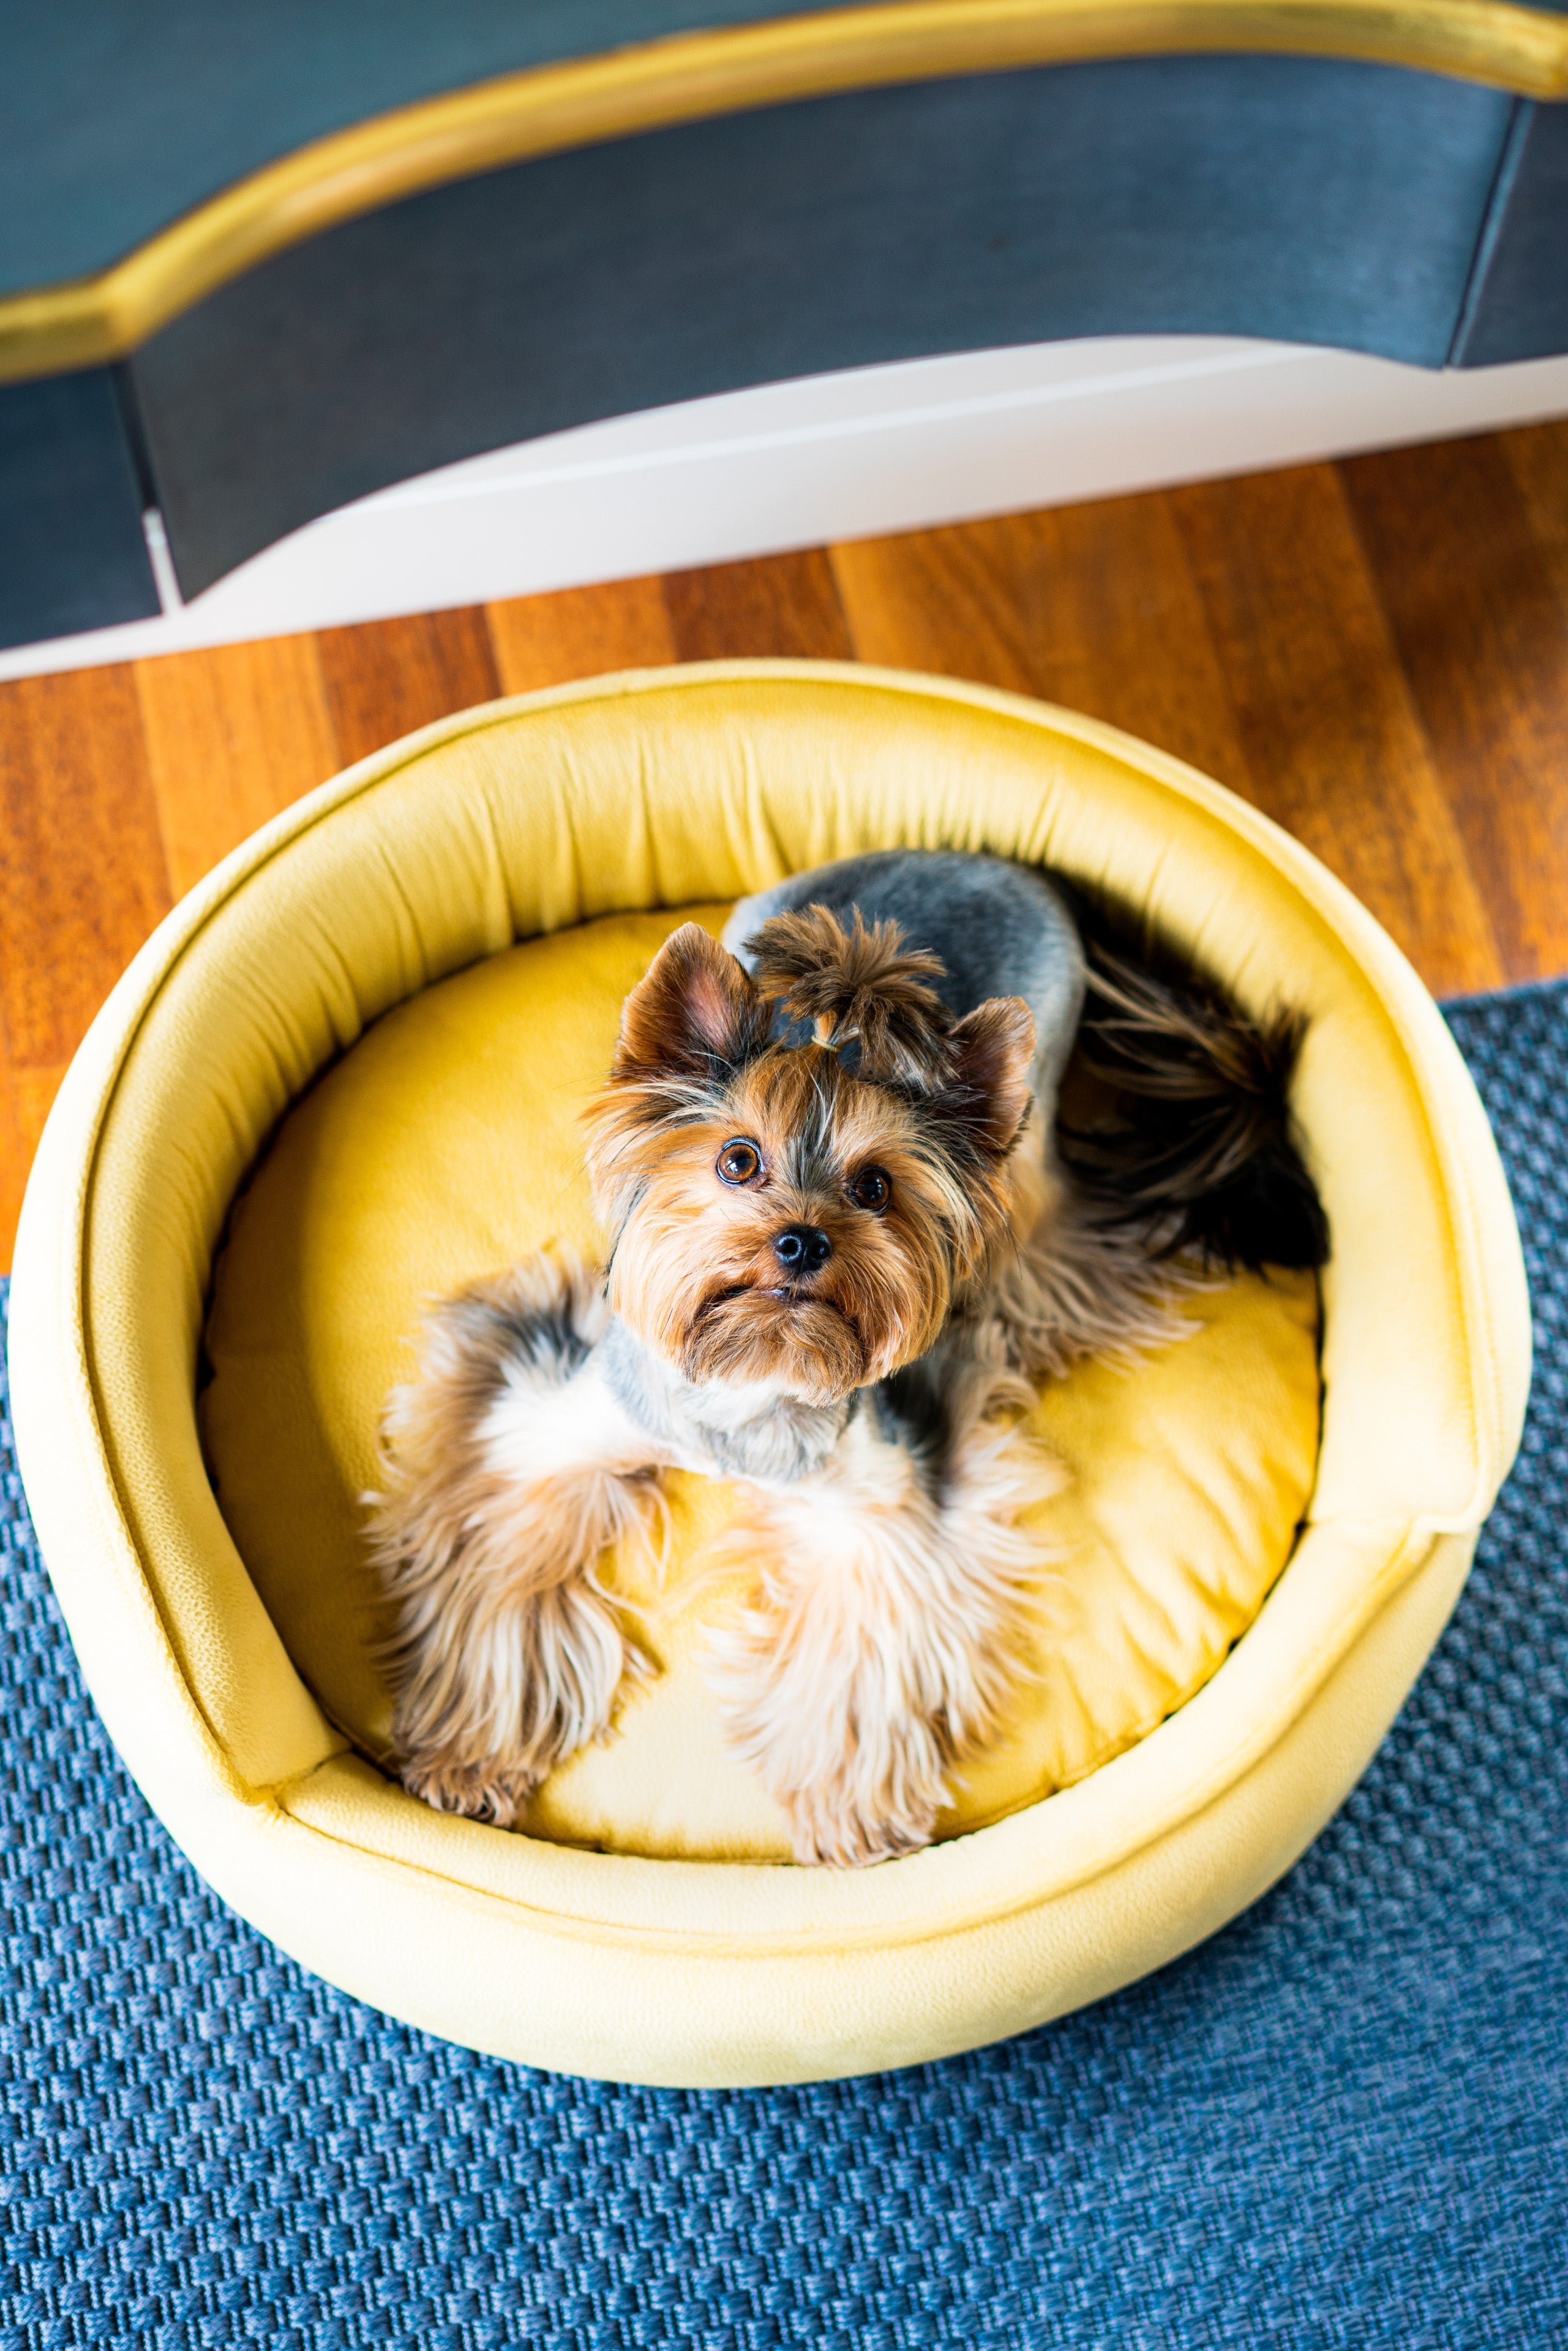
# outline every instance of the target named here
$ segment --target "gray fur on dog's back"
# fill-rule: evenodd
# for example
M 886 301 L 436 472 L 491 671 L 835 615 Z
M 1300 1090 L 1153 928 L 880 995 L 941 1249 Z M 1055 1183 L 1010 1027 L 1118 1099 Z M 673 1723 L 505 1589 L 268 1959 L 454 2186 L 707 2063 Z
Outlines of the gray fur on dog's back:
M 868 925 L 882 918 L 898 922 L 908 946 L 931 950 L 942 960 L 947 977 L 932 984 L 951 1012 L 960 1018 L 993 996 L 1019 997 L 1034 1014 L 1038 1037 L 1033 1085 L 1050 1132 L 1057 1089 L 1078 1024 L 1084 993 L 1084 960 L 1077 930 L 1060 895 L 1039 872 L 984 854 L 918 850 L 871 852 L 795 875 L 739 903 L 726 926 L 722 942 L 749 970 L 754 964 L 745 944 L 774 915 L 820 903 L 842 918 L 857 906 Z

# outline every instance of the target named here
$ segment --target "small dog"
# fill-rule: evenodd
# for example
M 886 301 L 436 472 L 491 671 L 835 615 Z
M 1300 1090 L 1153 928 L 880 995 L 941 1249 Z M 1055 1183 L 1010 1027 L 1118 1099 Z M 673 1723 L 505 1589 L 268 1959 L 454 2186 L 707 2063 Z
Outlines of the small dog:
M 373 1548 L 396 1613 L 394 1738 L 405 1785 L 434 1805 L 511 1826 L 552 1766 L 607 1730 L 622 1687 L 646 1671 L 596 1573 L 608 1546 L 656 1534 L 662 1468 L 746 1481 L 752 1501 L 732 1540 L 757 1569 L 753 1604 L 709 1635 L 708 1673 L 729 1739 L 784 1810 L 800 1862 L 869 1864 L 928 1843 L 956 1762 L 992 1736 L 1013 1686 L 1040 1551 L 1019 1520 L 1063 1474 L 1006 1416 L 1080 1355 L 1128 1355 L 1178 1331 L 1172 1300 L 1207 1266 L 1320 1265 L 1327 1252 L 1322 1211 L 1291 1137 L 1287 1094 L 1301 1029 L 1290 1017 L 1252 1024 L 1202 985 L 1124 952 L 1044 874 L 986 856 L 914 851 L 862 856 L 788 881 L 738 905 L 719 945 L 695 923 L 676 930 L 626 1002 L 610 1080 L 589 1113 L 588 1166 L 608 1246 L 604 1272 L 544 1255 L 438 1306 L 424 1325 L 419 1377 L 391 1399 L 385 1423 L 388 1492 L 374 1501 Z

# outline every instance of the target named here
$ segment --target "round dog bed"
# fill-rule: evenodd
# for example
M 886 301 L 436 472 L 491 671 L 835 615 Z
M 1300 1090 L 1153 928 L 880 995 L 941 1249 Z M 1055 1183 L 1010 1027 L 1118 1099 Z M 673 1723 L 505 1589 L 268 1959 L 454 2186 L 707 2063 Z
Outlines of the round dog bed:
M 1300 847 L 1208 781 L 1103 726 L 983 689 L 849 668 L 747 663 L 604 680 L 466 713 L 365 762 L 258 834 L 175 912 L 126 976 L 72 1066 L 29 1186 L 13 1296 L 13 1385 L 28 1497 L 83 1665 L 110 1727 L 155 1808 L 218 1890 L 308 1966 L 399 2016 L 503 2055 L 618 2079 L 716 2085 L 805 2078 L 923 2060 L 1019 2029 L 1115 1988 L 1212 1932 L 1290 1865 L 1364 1768 L 1447 1615 L 1517 1439 L 1528 1374 L 1528 1314 L 1513 1220 L 1484 1118 L 1439 1016 L 1377 926 Z M 359 1551 L 357 1492 L 374 1479 L 374 1419 L 422 1301 L 549 1238 L 592 1246 L 573 1115 L 603 1071 L 621 997 L 684 912 L 718 926 L 736 896 L 853 849 L 944 842 L 1045 862 L 1134 907 L 1254 1009 L 1290 1000 L 1310 1015 L 1296 1111 L 1333 1233 L 1321 1298 L 1298 1278 L 1245 1281 L 1197 1298 L 1190 1336 L 1132 1371 L 1092 1364 L 1041 1399 L 1036 1424 L 1075 1473 L 1049 1529 L 1058 1560 L 1040 1594 L 1038 1674 L 998 1748 L 968 1768 L 931 1850 L 858 1874 L 794 1868 L 766 1801 L 722 1750 L 695 1664 L 701 1627 L 735 1598 L 702 1564 L 730 1503 L 723 1488 L 677 1480 L 674 1552 L 664 1589 L 627 1586 L 664 1674 L 623 1710 L 617 1737 L 555 1774 L 519 1834 L 430 1813 L 387 1778 L 375 1597 Z

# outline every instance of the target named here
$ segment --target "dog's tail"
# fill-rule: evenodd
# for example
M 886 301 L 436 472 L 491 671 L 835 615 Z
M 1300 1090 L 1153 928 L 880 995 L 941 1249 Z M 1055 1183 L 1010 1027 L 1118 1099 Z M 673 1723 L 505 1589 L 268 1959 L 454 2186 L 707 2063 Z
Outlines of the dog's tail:
M 1225 1266 L 1319 1268 L 1329 1255 L 1328 1221 L 1293 1136 L 1288 1093 L 1306 1024 L 1290 1011 L 1252 1021 L 1199 979 L 1160 971 L 1118 950 L 1086 924 L 1087 994 L 1070 1076 L 1069 1099 L 1082 1106 L 1058 1124 L 1061 1161 L 1095 1222 L 1136 1232 L 1162 1254 L 1188 1250 Z

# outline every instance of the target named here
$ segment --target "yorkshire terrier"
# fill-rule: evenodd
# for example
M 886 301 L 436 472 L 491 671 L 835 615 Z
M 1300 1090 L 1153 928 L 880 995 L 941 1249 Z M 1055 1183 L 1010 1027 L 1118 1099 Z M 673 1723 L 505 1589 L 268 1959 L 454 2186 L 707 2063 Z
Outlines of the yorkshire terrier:
M 745 1481 L 751 1502 L 732 1541 L 756 1566 L 753 1604 L 709 1635 L 707 1672 L 729 1740 L 782 1807 L 801 1863 L 869 1864 L 927 1844 L 956 1763 L 993 1735 L 1015 1684 L 1041 1555 L 1019 1519 L 1063 1473 L 1008 1415 L 1081 1355 L 1123 1356 L 1176 1333 L 1173 1300 L 1208 1267 L 1321 1264 L 1327 1229 L 1291 1131 L 1288 1092 L 1301 1028 L 1288 1014 L 1254 1023 L 1191 976 L 1112 943 L 1103 920 L 1040 872 L 983 855 L 898 851 L 859 857 L 790 879 L 740 904 L 718 943 L 695 923 L 676 930 L 627 999 L 609 1081 L 588 1113 L 588 1170 L 608 1246 L 603 1271 L 547 1254 L 464 1291 L 428 1316 L 417 1379 L 391 1398 L 372 1543 L 396 1614 L 394 1739 L 404 1785 L 436 1806 L 512 1826 L 551 1767 L 608 1729 L 622 1686 L 647 1671 L 597 1573 L 608 1547 L 656 1528 L 664 1467 Z

